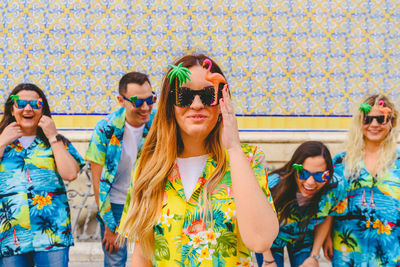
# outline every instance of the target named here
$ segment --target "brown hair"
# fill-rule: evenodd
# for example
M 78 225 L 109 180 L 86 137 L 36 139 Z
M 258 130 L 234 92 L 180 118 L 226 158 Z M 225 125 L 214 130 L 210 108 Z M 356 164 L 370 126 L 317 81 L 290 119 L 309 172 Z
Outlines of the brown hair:
M 132 189 L 130 205 L 125 220 L 120 227 L 119 231 L 122 237 L 127 237 L 131 240 L 139 240 L 142 250 L 143 255 L 151 260 L 154 256 L 154 232 L 153 228 L 160 214 L 162 207 L 163 196 L 165 191 L 165 185 L 168 177 L 171 173 L 177 156 L 183 151 L 184 146 L 179 133 L 179 127 L 175 119 L 173 94 L 169 93 L 175 86 L 176 80 L 170 81 L 167 76 L 170 71 L 164 76 L 160 98 L 158 104 L 158 111 L 154 119 L 153 125 L 146 139 L 134 177 L 135 181 Z M 206 221 L 210 221 L 211 211 L 210 193 L 224 175 L 226 170 L 226 155 L 221 140 L 222 125 L 219 120 L 206 139 L 204 144 L 207 150 L 214 158 L 217 163 L 216 169 L 211 175 L 204 186 L 203 195 L 203 217 Z M 187 55 L 173 63 L 176 65 L 183 62 L 183 67 L 201 66 L 204 60 L 209 58 L 204 55 Z M 210 59 L 212 62 L 211 72 L 217 72 L 223 75 L 222 71 L 215 62 Z

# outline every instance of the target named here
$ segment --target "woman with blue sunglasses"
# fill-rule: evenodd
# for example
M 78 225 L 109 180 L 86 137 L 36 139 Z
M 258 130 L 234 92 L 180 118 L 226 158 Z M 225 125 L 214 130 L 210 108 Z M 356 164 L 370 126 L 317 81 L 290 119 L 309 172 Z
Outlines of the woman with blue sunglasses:
M 266 251 L 263 255 L 257 253 L 257 259 L 260 266 L 283 266 L 283 255 L 284 247 L 286 247 L 289 255 L 291 266 L 318 266 L 318 261 L 321 247 L 331 225 L 331 217 L 335 212 L 335 207 L 343 191 L 333 177 L 333 169 L 331 155 L 328 149 L 323 143 L 316 141 L 309 141 L 302 144 L 297 148 L 289 162 L 282 167 L 272 172 L 269 178 L 268 184 L 271 189 L 280 224 L 279 233 L 270 250 Z
M 70 181 L 76 179 L 79 169 L 83 164 L 83 160 L 76 150 L 66 138 L 58 134 L 50 110 L 46 97 L 41 89 L 35 85 L 26 83 L 16 86 L 6 100 L 3 117 L 0 123 L 0 267 L 27 266 L 50 266 L 63 267 L 68 266 L 68 258 L 69 246 L 73 245 L 70 218 L 70 210 L 63 180 Z

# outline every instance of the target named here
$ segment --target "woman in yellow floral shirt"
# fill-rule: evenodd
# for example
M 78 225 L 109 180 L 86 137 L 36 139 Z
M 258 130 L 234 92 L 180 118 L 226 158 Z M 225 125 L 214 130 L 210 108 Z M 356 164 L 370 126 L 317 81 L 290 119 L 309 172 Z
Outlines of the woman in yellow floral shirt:
M 219 66 L 204 55 L 187 55 L 177 61 L 168 72 L 163 83 L 158 112 L 143 148 L 140 160 L 135 172 L 133 189 L 127 200 L 128 206 L 118 231 L 132 240 L 137 240 L 131 266 L 253 266 L 250 251 L 263 252 L 270 247 L 278 232 L 278 223 L 267 185 L 267 176 L 261 161 L 263 154 L 257 147 L 240 144 L 236 118 L 230 98 L 227 85 L 217 84 L 225 79 Z

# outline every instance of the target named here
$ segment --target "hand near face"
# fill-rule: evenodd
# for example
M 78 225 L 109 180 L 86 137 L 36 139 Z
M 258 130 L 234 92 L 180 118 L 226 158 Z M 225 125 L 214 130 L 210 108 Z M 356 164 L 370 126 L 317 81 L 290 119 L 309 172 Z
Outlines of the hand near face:
M 240 139 L 239 137 L 237 121 L 232 103 L 228 91 L 228 85 L 226 84 L 223 89 L 223 97 L 220 101 L 220 105 L 222 118 L 223 127 L 222 134 L 222 141 L 226 149 L 228 150 L 232 148 L 240 148 Z
M 56 136 L 57 134 L 57 132 L 55 124 L 53 120 L 49 117 L 45 115 L 43 115 L 39 121 L 38 126 L 41 127 L 46 137 L 49 139 Z
M 4 129 L 0 136 L 0 143 L 6 146 L 10 144 L 20 137 L 22 137 L 22 132 L 20 127 L 16 122 L 12 122 Z

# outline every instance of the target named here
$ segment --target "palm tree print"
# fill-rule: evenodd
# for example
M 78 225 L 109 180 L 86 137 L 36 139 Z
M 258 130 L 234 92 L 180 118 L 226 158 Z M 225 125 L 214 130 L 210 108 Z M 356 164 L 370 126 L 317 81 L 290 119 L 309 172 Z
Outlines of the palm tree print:
M 11 208 L 16 205 L 14 203 L 13 204 L 11 199 L 10 198 L 7 202 L 3 202 L 1 203 L 0 212 L 0 227 L 5 231 L 9 230 L 12 226 L 11 221 L 16 219 L 12 215 L 14 214 L 14 210 Z
M 352 237 L 352 230 L 348 229 L 347 229 L 343 231 L 344 232 L 337 235 L 341 238 L 340 244 L 344 244 L 345 245 L 353 251 L 354 251 L 357 245 L 357 244 L 356 240 Z
M 40 216 L 39 217 L 40 221 L 38 223 L 39 227 L 38 228 L 42 233 L 47 235 L 49 239 L 50 244 L 54 244 L 54 233 L 58 231 L 58 229 L 57 225 L 53 224 L 53 222 L 47 218 Z

